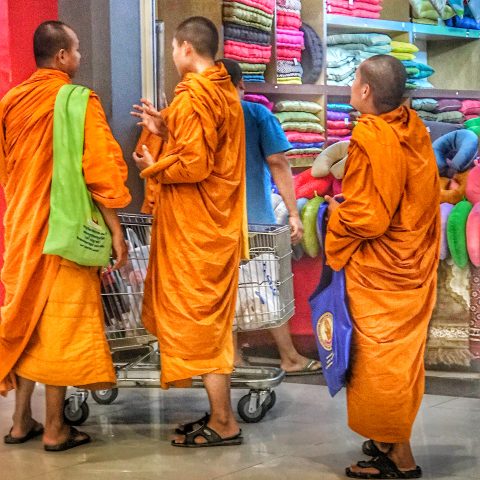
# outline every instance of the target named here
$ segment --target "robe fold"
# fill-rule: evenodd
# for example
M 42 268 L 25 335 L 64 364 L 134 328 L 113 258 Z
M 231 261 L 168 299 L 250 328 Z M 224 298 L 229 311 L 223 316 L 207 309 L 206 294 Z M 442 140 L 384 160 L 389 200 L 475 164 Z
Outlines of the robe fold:
M 410 438 L 411 430 L 424 393 L 424 354 L 428 326 L 436 298 L 436 284 L 440 237 L 439 186 L 438 170 L 427 130 L 415 112 L 403 107 L 379 116 L 362 115 L 351 139 L 343 186 L 344 200 L 329 219 L 326 243 L 327 262 L 336 270 L 345 268 L 348 299 L 354 326 L 351 355 L 351 374 L 347 389 L 349 426 L 362 436 L 386 443 L 407 442 Z
M 0 394 L 13 387 L 13 374 L 18 366 L 26 378 L 54 385 L 108 385 L 116 382 L 103 330 L 103 315 L 99 293 L 98 269 L 82 267 L 55 256 L 42 253 L 47 234 L 50 205 L 50 190 L 53 166 L 53 114 L 56 95 L 61 87 L 70 82 L 69 75 L 54 69 L 39 69 L 27 80 L 7 93 L 0 103 L 0 182 L 4 188 L 7 207 L 4 220 L 5 230 L 5 251 L 2 281 L 5 287 L 5 301 L 1 309 L 0 330 Z M 83 171 L 87 186 L 96 202 L 110 208 L 123 208 L 130 202 L 131 197 L 125 185 L 127 170 L 121 151 L 110 130 L 97 95 L 92 92 L 86 111 Z M 71 370 L 72 355 L 76 357 L 77 366 Z M 58 348 L 61 341 L 66 348 Z
M 169 138 L 162 147 L 156 163 L 142 172 L 156 196 L 153 205 L 154 219 L 149 267 L 145 285 L 143 319 L 146 328 L 159 338 L 161 357 L 161 384 L 165 389 L 171 384 L 184 384 L 194 376 L 210 373 L 229 374 L 233 369 L 232 327 L 237 293 L 239 262 L 248 255 L 247 246 L 245 196 L 245 138 L 243 114 L 238 95 L 223 65 L 219 64 L 199 74 L 188 74 L 177 87 L 174 101 L 163 113 L 169 132 Z

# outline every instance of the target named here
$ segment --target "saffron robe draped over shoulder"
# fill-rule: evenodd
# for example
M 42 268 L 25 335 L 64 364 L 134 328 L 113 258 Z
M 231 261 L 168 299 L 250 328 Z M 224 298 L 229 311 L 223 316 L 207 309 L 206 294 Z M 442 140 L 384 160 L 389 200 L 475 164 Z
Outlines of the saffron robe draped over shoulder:
M 351 378 L 347 386 L 347 397 L 349 426 L 362 436 L 386 443 L 405 442 L 409 440 L 412 426 L 421 402 L 424 390 L 424 353 L 429 322 L 436 298 L 436 282 L 439 257 L 440 224 L 439 205 L 439 182 L 437 166 L 427 131 L 415 112 L 403 106 L 382 116 L 362 115 L 351 139 L 343 186 L 344 200 L 329 219 L 326 243 L 327 262 L 336 270 L 345 267 L 348 299 L 354 325 L 352 344 Z
M 71 81 L 66 73 L 50 69 L 39 69 L 26 81 L 8 92 L 0 103 L 0 181 L 4 188 L 7 206 L 5 217 L 5 254 L 2 278 L 6 293 L 0 321 L 0 392 L 4 393 L 12 387 L 13 372 L 18 364 L 27 378 L 55 385 L 85 385 L 116 382 L 110 357 L 103 332 L 103 318 L 99 292 L 99 273 L 52 255 L 42 254 L 47 233 L 50 207 L 50 191 L 53 163 L 53 115 L 55 99 L 60 88 Z M 110 208 L 119 208 L 127 206 L 131 197 L 125 185 L 127 170 L 121 151 L 110 130 L 98 97 L 92 92 L 86 111 L 83 171 L 87 186 L 96 202 Z M 86 319 L 96 328 L 95 334 L 88 334 L 88 328 L 76 325 Z M 54 344 L 61 336 L 65 341 L 64 357 Z M 73 352 L 77 358 L 76 369 L 71 369 Z
M 162 387 L 186 384 L 194 376 L 210 373 L 229 374 L 233 369 L 232 327 L 237 293 L 239 264 L 241 257 L 246 255 L 245 162 L 245 136 L 243 115 L 239 97 L 223 65 L 219 63 L 200 74 L 187 74 L 176 89 L 174 101 L 163 113 L 169 132 L 168 141 L 163 144 L 156 163 L 142 172 L 142 176 L 156 185 L 148 190 L 155 193 L 154 219 L 149 267 L 145 285 L 143 319 L 146 328 L 159 338 L 161 357 Z

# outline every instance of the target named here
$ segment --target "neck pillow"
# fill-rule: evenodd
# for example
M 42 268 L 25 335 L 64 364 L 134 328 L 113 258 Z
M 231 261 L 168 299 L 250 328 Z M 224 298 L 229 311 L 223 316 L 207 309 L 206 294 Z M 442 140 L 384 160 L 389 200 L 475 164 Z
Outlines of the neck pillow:
M 440 255 L 440 259 L 444 260 L 448 257 L 449 253 L 447 238 L 447 224 L 448 218 L 451 212 L 454 207 L 454 205 L 447 203 L 443 203 L 440 205 L 441 219 L 441 232 Z
M 301 242 L 303 249 L 307 255 L 313 258 L 318 256 L 320 247 L 316 227 L 318 210 L 320 206 L 324 201 L 324 197 L 315 197 L 308 201 L 302 211 L 301 218 L 304 228 L 304 235 Z
M 450 166 L 457 172 L 463 172 L 473 165 L 473 162 L 477 155 L 478 151 L 478 138 L 476 134 L 468 130 L 461 129 L 451 132 L 439 138 L 433 142 L 433 147 L 440 175 L 445 176 Z
M 463 268 L 467 266 L 469 257 L 468 258 L 467 244 L 466 229 L 468 217 L 472 209 L 472 204 L 466 200 L 461 200 L 452 210 L 447 221 L 447 239 L 448 245 L 453 261 L 458 267 Z
M 465 196 L 467 180 L 469 173 L 468 171 L 466 172 L 458 173 L 454 175 L 451 179 L 447 177 L 441 177 L 440 180 L 441 191 L 440 194 L 440 203 L 450 203 L 455 205 L 459 203 Z
M 468 253 L 470 260 L 476 267 L 480 267 L 480 203 L 476 203 L 472 209 L 468 217 L 466 228 L 467 246 Z
M 315 160 L 312 166 L 312 176 L 321 178 L 325 177 L 331 173 L 333 174 L 335 178 L 339 179 L 343 178 L 344 168 L 348 153 L 349 141 L 343 141 L 334 144 L 325 149 Z M 336 166 L 338 162 L 340 165 Z

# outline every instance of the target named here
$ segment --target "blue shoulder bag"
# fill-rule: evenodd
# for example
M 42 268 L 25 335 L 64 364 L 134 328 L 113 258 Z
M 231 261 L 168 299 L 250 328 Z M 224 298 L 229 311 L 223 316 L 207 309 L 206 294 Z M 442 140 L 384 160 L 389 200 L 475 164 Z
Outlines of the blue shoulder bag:
M 346 293 L 345 273 L 343 269 L 337 272 L 333 270 L 326 264 L 325 243 L 328 203 L 324 202 L 319 209 L 317 219 L 317 232 L 322 249 L 323 268 L 319 285 L 309 299 L 312 315 L 312 321 L 324 377 L 332 398 L 346 385 L 347 372 L 349 367 L 350 351 L 352 332 L 352 322 L 348 307 L 348 301 Z

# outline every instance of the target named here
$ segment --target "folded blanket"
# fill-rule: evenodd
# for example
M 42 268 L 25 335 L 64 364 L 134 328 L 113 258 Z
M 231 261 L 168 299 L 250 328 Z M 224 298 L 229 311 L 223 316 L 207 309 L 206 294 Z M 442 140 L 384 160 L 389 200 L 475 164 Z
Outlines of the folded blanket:
M 245 94 L 244 96 L 244 100 L 247 101 L 255 103 L 259 103 L 263 105 L 271 111 L 273 110 L 274 104 L 273 102 L 272 102 L 266 97 L 262 95 L 254 94 Z
M 419 51 L 418 47 L 411 43 L 394 41 L 392 39 L 391 46 L 392 48 L 392 52 L 414 53 L 416 53 Z
M 478 100 L 463 100 L 462 103 L 461 112 L 466 115 L 479 114 L 480 114 L 480 101 Z
M 304 155 L 302 154 L 309 155 L 316 155 L 322 152 L 323 151 L 321 147 L 319 148 L 294 148 L 288 151 L 288 154 L 291 156 Z
M 302 84 L 302 80 L 301 77 L 297 77 L 281 78 L 277 77 L 277 83 L 280 84 L 293 84 L 300 85 Z
M 327 13 L 332 14 L 350 16 L 362 18 L 380 19 L 381 16 L 379 12 L 374 12 L 362 9 L 355 8 L 351 10 L 345 8 L 332 6 L 327 4 Z
M 336 137 L 345 136 L 351 135 L 352 130 L 347 128 L 342 128 L 344 129 L 328 129 L 327 132 L 328 137 L 332 136 Z
M 426 79 L 409 79 L 408 81 L 414 85 L 414 88 L 423 89 L 427 89 L 434 88 L 434 86 Z
M 224 23 L 224 40 L 231 40 L 238 41 L 246 43 L 253 43 L 259 45 L 271 45 L 271 37 L 270 33 L 251 27 L 243 25 L 237 25 L 233 23 Z
M 294 12 L 290 12 L 279 10 L 277 10 L 277 27 L 285 29 L 295 29 L 297 30 L 302 26 L 302 21 L 299 13 Z
M 349 52 L 349 51 L 339 47 L 327 47 L 327 67 L 339 67 L 349 63 L 354 60 L 355 56 L 354 52 Z
M 351 0 L 328 0 L 327 5 L 334 7 L 338 7 L 347 9 L 351 11 L 358 9 L 366 11 L 377 12 L 381 12 L 383 7 L 377 2 L 377 3 L 366 2 L 361 0 L 352 2 Z
M 283 100 L 276 103 L 275 108 L 275 112 L 306 112 L 318 115 L 323 109 L 321 105 L 315 102 L 305 101 Z
M 392 56 L 398 59 L 399 60 L 413 60 L 416 58 L 414 54 L 410 53 L 394 52 L 393 51 L 389 54 Z
M 322 133 L 325 131 L 322 125 L 316 122 L 285 122 L 280 125 L 284 131 L 310 132 L 317 133 Z
M 318 133 L 305 132 L 291 131 L 285 131 L 285 134 L 289 142 L 325 142 L 325 136 Z
M 224 0 L 224 3 L 238 3 L 253 7 L 263 11 L 268 14 L 273 15 L 275 7 L 275 0 Z
M 437 113 L 447 112 L 454 111 L 461 111 L 462 107 L 462 103 L 460 100 L 454 99 L 442 99 L 438 101 L 437 107 L 434 112 Z
M 416 112 L 422 120 L 436 121 L 440 122 L 457 123 L 463 123 L 465 119 L 463 113 L 457 111 L 451 112 L 436 113 L 423 111 L 424 110 L 420 110 Z
M 266 13 L 261 10 L 241 4 L 237 2 L 224 2 L 223 17 L 224 22 L 234 23 L 254 27 L 269 32 L 271 31 L 273 23 L 273 16 Z
M 298 30 L 287 29 L 277 28 L 276 33 L 276 37 L 277 45 L 288 46 L 292 45 L 296 48 L 304 48 L 304 35 L 302 31 Z
M 350 43 L 346 44 L 342 44 L 338 46 L 345 50 L 349 50 L 353 52 L 353 53 L 358 52 L 368 52 L 376 54 L 387 54 L 391 52 L 392 48 L 390 44 L 380 45 L 367 45 L 360 43 Z
M 339 34 L 331 35 L 327 36 L 327 45 L 332 45 L 353 44 L 351 43 L 362 44 L 371 46 L 378 45 L 390 45 L 391 39 L 388 35 L 375 33 L 350 33 L 348 34 Z
M 327 79 L 327 85 L 336 86 L 352 86 L 353 83 L 355 79 L 355 75 L 353 73 L 352 75 L 344 79 L 345 80 L 338 81 L 330 79 Z
M 277 59 L 280 60 L 292 60 L 296 59 L 296 60 L 300 61 L 301 58 L 302 48 L 291 47 L 277 46 Z
M 326 140 L 325 146 L 329 146 L 342 141 L 346 141 L 351 139 L 351 136 L 341 137 L 333 136 L 329 136 L 327 142 Z
M 419 71 L 415 75 L 411 75 L 411 78 L 419 79 L 431 77 L 435 72 L 433 68 L 428 65 L 408 60 L 402 62 L 406 68 L 408 74 L 408 68 L 412 68 Z
M 352 60 L 346 64 L 339 67 L 333 67 L 327 68 L 327 80 L 333 80 L 339 82 L 344 80 L 354 74 L 355 70 L 355 64 Z
M 283 111 L 281 112 L 277 112 L 274 114 L 276 117 L 282 124 L 286 122 L 310 122 L 322 124 L 320 118 L 314 114 L 309 112 L 293 111 Z
M 243 71 L 241 72 L 254 74 L 259 73 L 264 73 L 267 67 L 265 64 L 247 63 L 243 62 L 239 62 L 239 65 L 242 70 Z
M 346 112 L 335 111 L 327 110 L 327 120 L 341 121 L 346 119 L 350 119 L 350 114 Z
M 324 143 L 324 142 L 305 143 L 301 142 L 290 142 L 293 148 L 293 149 L 312 148 L 322 148 Z
M 277 73 L 280 74 L 296 74 L 300 76 L 304 75 L 303 74 L 303 69 L 302 65 L 293 61 L 290 61 L 282 60 L 277 62 Z
M 353 128 L 353 124 L 350 123 L 349 119 L 347 119 L 343 121 L 337 120 L 327 120 L 327 129 L 329 130 L 342 129 L 349 128 Z
M 412 13 L 415 22 L 416 19 L 429 20 L 437 24 L 438 18 L 442 18 L 444 20 L 448 19 L 456 15 L 455 11 L 448 5 L 446 5 L 441 14 L 434 8 L 430 0 L 410 0 L 410 4 L 412 8 Z
M 243 74 L 243 79 L 245 82 L 258 83 L 265 83 L 265 79 L 263 75 L 253 75 L 245 74 L 244 76 Z

